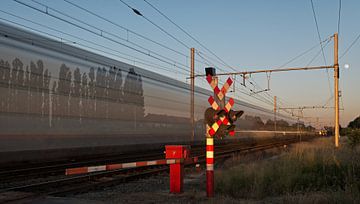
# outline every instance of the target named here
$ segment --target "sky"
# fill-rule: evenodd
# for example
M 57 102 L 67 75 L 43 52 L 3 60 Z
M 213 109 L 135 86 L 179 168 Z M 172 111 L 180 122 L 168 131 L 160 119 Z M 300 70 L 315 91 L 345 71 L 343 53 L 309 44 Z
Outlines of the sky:
M 215 66 L 218 73 L 238 71 L 247 71 L 279 68 L 329 65 L 333 65 L 333 41 L 324 44 L 324 58 L 321 52 L 319 39 L 310 0 L 289 1 L 285 0 L 259 0 L 245 1 L 235 0 L 219 1 L 199 0 L 195 1 L 185 0 L 181 1 L 151 0 L 122 0 L 142 13 L 145 18 L 137 15 L 120 0 L 97 1 L 93 0 L 35 0 L 17 0 L 43 11 L 48 7 L 48 15 L 27 7 L 12 0 L 3 0 L 0 10 L 0 21 L 37 30 L 42 34 L 89 50 L 131 64 L 189 83 L 188 76 L 190 47 L 194 47 L 197 51 L 195 66 L 196 73 L 203 74 L 205 66 Z M 333 70 L 284 72 L 268 74 L 253 74 L 246 82 L 246 87 L 240 85 L 240 76 L 235 78 L 236 91 L 229 95 L 272 110 L 272 96 L 278 96 L 278 107 L 291 107 L 325 105 L 333 108 Z M 360 95 L 358 89 L 360 85 L 359 55 L 360 51 L 360 40 L 343 56 L 344 52 L 360 34 L 359 18 L 360 0 L 342 0 L 340 16 L 339 41 L 340 87 L 341 92 L 340 105 L 340 124 L 345 126 L 360 114 Z M 339 0 L 313 0 L 321 40 L 325 40 L 338 31 L 339 7 Z M 305 120 L 314 125 L 333 125 L 334 109 L 313 109 L 304 111 Z M 206 49 L 190 38 L 152 8 L 147 2 L 153 5 L 207 48 Z M 49 16 L 53 15 L 74 22 L 74 18 L 83 21 L 75 23 L 88 31 Z M 74 3 L 112 22 L 107 22 L 72 5 L 68 2 Z M 208 88 L 204 78 L 198 77 L 195 85 Z M 146 20 L 146 18 L 176 38 L 181 44 Z M 260 91 L 268 87 L 270 91 L 249 95 L 251 90 Z M 287 62 L 310 48 L 314 48 L 290 63 Z M 167 64 L 146 55 L 148 53 L 166 60 Z M 117 43 L 105 39 L 104 36 L 116 39 Z M 142 38 L 142 36 L 161 44 L 161 46 Z M 129 46 L 142 51 L 141 53 L 128 48 Z M 344 69 L 344 64 L 350 64 L 350 69 Z M 48 28 L 58 29 L 61 33 Z M 223 76 L 221 80 L 227 80 Z

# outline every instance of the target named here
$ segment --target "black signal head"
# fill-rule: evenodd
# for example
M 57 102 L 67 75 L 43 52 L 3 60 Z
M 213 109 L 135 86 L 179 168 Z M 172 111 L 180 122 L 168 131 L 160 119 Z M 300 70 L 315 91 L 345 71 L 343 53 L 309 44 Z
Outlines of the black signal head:
M 209 125 L 210 126 L 217 121 L 217 120 L 226 115 L 226 111 L 224 110 L 214 110 L 214 109 L 210 107 L 211 108 L 207 108 L 205 112 L 204 119 L 205 119 L 205 123 Z
M 243 115 L 244 111 L 241 110 L 239 111 L 230 110 L 228 114 L 229 118 L 229 121 L 232 123 L 236 121 L 237 119 Z

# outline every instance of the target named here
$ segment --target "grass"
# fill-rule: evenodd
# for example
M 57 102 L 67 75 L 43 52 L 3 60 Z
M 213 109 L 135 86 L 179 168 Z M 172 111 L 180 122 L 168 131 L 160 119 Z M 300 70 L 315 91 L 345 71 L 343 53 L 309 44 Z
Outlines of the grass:
M 329 138 L 322 138 L 312 142 L 307 142 L 296 145 L 288 152 L 275 159 L 267 160 L 262 160 L 248 164 L 241 164 L 231 169 L 217 172 L 216 177 L 216 192 L 220 193 L 224 196 L 240 199 L 263 199 L 267 197 L 276 197 L 283 196 L 290 201 L 294 196 L 298 195 L 309 194 L 319 196 L 327 195 L 331 199 L 335 201 L 343 201 L 347 199 L 360 201 L 360 147 L 351 148 L 345 145 L 336 151 L 333 146 L 333 140 Z M 344 198 L 341 200 L 337 199 Z

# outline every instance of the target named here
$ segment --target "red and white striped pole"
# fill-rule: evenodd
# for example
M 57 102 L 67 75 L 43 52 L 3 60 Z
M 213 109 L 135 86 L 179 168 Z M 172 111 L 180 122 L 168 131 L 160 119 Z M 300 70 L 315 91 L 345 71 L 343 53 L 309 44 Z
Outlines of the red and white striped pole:
M 214 137 L 209 134 L 210 127 L 207 124 L 206 126 L 206 181 L 207 179 L 206 184 L 207 197 L 214 197 Z
M 217 120 L 211 126 L 207 124 L 206 127 L 206 174 L 207 182 L 206 180 L 207 197 L 214 197 L 214 136 L 221 124 L 227 125 L 229 123 L 227 117 L 222 117 Z M 233 82 L 230 77 L 228 79 L 221 89 L 219 89 L 218 84 L 218 78 L 211 75 L 207 75 L 207 80 L 214 92 L 214 96 L 215 97 L 210 96 L 208 101 L 213 109 L 216 110 L 224 109 L 227 112 L 229 112 L 234 103 L 234 101 L 231 97 L 229 101 L 225 106 L 225 95 L 229 88 Z M 214 98 L 217 98 L 219 105 Z
M 210 125 L 206 125 L 206 187 L 207 197 L 214 197 L 214 139 L 213 135 L 210 134 L 210 130 L 213 130 L 212 134 L 216 132 L 219 125 L 215 124 L 213 124 L 214 128 L 209 126 Z M 214 91 L 215 98 L 219 95 L 221 96 L 222 93 L 218 87 L 218 81 L 217 77 L 207 76 L 207 80 Z M 216 110 L 220 109 L 220 108 L 217 103 L 214 99 L 210 100 L 213 97 L 209 97 L 209 102 L 214 110 Z M 216 106 L 213 105 L 215 104 Z M 216 130 L 213 129 L 215 128 Z

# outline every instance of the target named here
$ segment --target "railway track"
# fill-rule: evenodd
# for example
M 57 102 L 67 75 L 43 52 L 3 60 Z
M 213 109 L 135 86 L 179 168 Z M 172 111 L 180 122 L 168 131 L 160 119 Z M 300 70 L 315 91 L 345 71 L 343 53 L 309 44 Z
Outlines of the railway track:
M 19 167 L 13 169 L 5 170 L 0 171 L 0 178 L 3 182 L 8 181 L 20 180 L 24 178 L 33 178 L 54 175 L 59 175 L 63 174 L 65 169 L 70 168 L 89 165 L 95 165 L 103 163 L 119 162 L 136 161 L 144 159 L 157 159 L 163 157 L 163 153 L 160 151 L 156 152 L 152 152 L 145 154 L 126 155 L 122 155 L 102 156 L 97 158 L 80 161 L 65 161 L 57 163 L 51 164 L 40 164 L 36 166 L 28 167 L 27 166 Z
M 0 171 L 0 179 L 3 183 L 6 182 L 11 182 L 19 180 L 34 178 L 41 178 L 49 176 L 63 175 L 65 170 L 65 169 L 78 167 L 85 166 L 93 166 L 111 163 L 120 163 L 141 161 L 148 160 L 153 160 L 164 159 L 164 153 L 162 148 L 157 150 L 153 150 L 149 152 L 139 152 L 127 154 L 109 155 L 100 155 L 94 158 L 85 159 L 78 161 L 66 160 L 60 161 L 35 164 L 21 166 L 17 166 L 10 168 L 3 168 Z M 216 150 L 224 148 L 231 148 L 235 145 L 237 148 L 240 145 L 247 147 L 256 145 L 258 143 L 245 142 L 247 143 L 235 144 L 220 144 L 216 146 Z M 203 153 L 204 149 L 204 145 L 193 145 L 191 151 L 193 156 L 199 156 Z M 270 142 L 268 141 L 262 141 L 265 142 Z
M 63 177 L 62 178 L 36 183 L 12 187 L 0 190 L 0 194 L 8 192 L 26 192 L 31 194 L 26 194 L 25 198 L 33 198 L 42 195 L 62 196 L 70 194 L 86 192 L 104 188 L 144 177 L 168 171 L 169 167 L 168 165 L 163 165 L 161 166 L 156 166 L 114 170 L 110 171 L 96 172 L 88 174 Z M 234 144 L 217 147 L 215 155 L 217 160 L 229 158 L 236 153 L 244 154 L 252 152 L 260 151 L 298 142 L 298 139 L 287 139 L 280 141 L 273 141 L 269 143 L 245 147 L 240 144 Z M 202 153 L 198 154 L 199 159 L 198 163 L 205 163 L 205 155 L 203 150 Z M 12 199 L 10 197 L 8 201 L 15 201 L 19 198 Z M 200 149 L 193 151 L 195 153 L 202 150 Z

